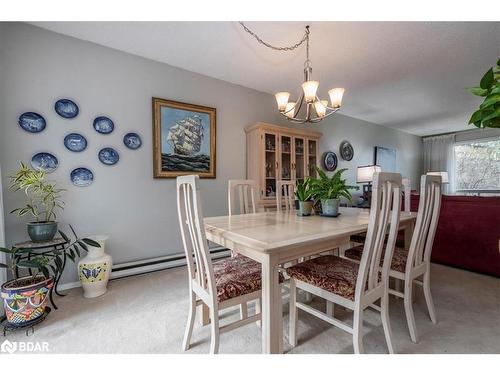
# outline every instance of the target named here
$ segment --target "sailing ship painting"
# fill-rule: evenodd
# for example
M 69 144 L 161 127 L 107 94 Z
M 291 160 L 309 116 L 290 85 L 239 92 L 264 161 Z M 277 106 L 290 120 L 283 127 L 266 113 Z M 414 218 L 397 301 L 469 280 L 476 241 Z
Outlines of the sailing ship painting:
M 203 178 L 215 178 L 215 108 L 205 107 L 153 98 L 154 122 L 155 165 L 154 176 L 168 178 L 189 174 L 197 174 Z

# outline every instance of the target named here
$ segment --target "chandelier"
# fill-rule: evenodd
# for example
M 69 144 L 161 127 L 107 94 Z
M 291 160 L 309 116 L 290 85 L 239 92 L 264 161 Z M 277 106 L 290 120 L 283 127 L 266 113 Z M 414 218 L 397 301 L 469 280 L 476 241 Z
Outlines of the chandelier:
M 330 102 L 330 106 L 328 100 L 323 100 L 318 97 L 317 92 L 320 82 L 312 80 L 312 69 L 311 62 L 309 58 L 309 37 L 310 33 L 309 26 L 307 26 L 303 38 L 297 43 L 291 46 L 283 47 L 277 47 L 265 42 L 253 32 L 241 21 L 240 24 L 246 32 L 253 36 L 260 44 L 277 51 L 290 51 L 295 49 L 306 42 L 306 59 L 304 65 L 304 80 L 300 95 L 297 101 L 290 101 L 290 92 L 277 92 L 275 96 L 279 112 L 288 120 L 295 123 L 317 123 L 330 116 L 340 109 L 344 92 L 344 88 L 334 88 L 328 91 Z

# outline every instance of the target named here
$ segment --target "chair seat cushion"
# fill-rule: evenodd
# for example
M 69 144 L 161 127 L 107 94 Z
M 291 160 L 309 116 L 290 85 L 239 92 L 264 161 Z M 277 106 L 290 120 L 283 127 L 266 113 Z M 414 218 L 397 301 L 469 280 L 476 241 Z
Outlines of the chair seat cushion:
M 391 269 L 400 272 L 405 273 L 406 264 L 408 256 L 408 252 L 403 248 L 395 247 L 391 264 Z M 364 245 L 359 245 L 345 251 L 345 257 L 360 262 Z M 382 267 L 383 261 L 383 253 L 382 255 L 380 264 Z
M 397 235 L 396 242 L 395 246 L 397 247 L 404 248 L 405 244 L 405 237 L 404 230 L 400 230 Z M 361 234 L 354 235 L 350 237 L 351 241 L 357 243 L 363 244 L 366 240 L 366 233 L 359 233 Z M 387 239 L 386 237 L 386 241 L 387 243 Z
M 355 296 L 355 289 L 359 267 L 357 263 L 331 255 L 327 255 L 308 260 L 291 267 L 287 268 L 286 272 L 290 277 L 313 285 L 332 293 L 353 301 Z
M 216 285 L 218 302 L 220 303 L 229 299 L 237 297 L 257 291 L 261 289 L 261 264 L 245 256 L 239 255 L 234 257 L 224 259 L 219 261 L 213 262 L 213 268 Z M 281 282 L 283 282 L 283 276 L 280 272 L 279 277 Z

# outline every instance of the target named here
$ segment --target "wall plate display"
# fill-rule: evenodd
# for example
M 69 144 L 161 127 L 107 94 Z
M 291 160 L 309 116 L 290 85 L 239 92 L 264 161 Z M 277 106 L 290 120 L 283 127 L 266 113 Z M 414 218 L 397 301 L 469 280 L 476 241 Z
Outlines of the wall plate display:
M 106 165 L 112 165 L 116 164 L 119 160 L 119 154 L 114 148 L 108 147 L 104 147 L 106 148 L 101 149 L 98 154 L 98 157 L 101 162 Z
M 80 167 L 75 169 L 70 173 L 70 178 L 73 184 L 73 185 L 77 186 L 82 187 L 88 186 L 92 184 L 94 179 L 94 175 L 92 171 L 87 168 L 84 167 Z
M 142 143 L 141 137 L 136 133 L 132 132 L 130 132 L 124 135 L 123 142 L 127 148 L 134 150 L 135 150 L 141 147 Z
M 64 139 L 64 144 L 67 149 L 74 152 L 80 152 L 86 149 L 87 147 L 87 142 L 86 138 L 82 135 L 77 133 L 71 133 L 67 135 L 66 135 Z
M 19 116 L 18 122 L 19 126 L 26 131 L 32 133 L 38 133 L 44 130 L 46 126 L 46 121 L 43 116 L 37 113 L 33 112 L 26 112 Z
M 78 114 L 79 112 L 79 108 L 77 104 L 73 101 L 69 99 L 60 99 L 55 103 L 54 108 L 57 114 L 64 118 L 69 119 L 75 118 Z
M 95 118 L 93 122 L 93 126 L 96 131 L 101 134 L 110 134 L 114 129 L 114 125 L 113 121 L 109 118 L 104 116 L 100 116 Z
M 352 146 L 349 141 L 342 141 L 339 148 L 339 152 L 343 160 L 349 161 L 353 159 L 354 154 L 354 150 Z
M 40 152 L 36 154 L 31 158 L 31 164 L 34 169 L 38 170 L 42 170 L 47 173 L 51 173 L 57 169 L 59 162 L 56 156 L 50 153 L 46 152 Z
M 331 172 L 336 170 L 338 164 L 338 160 L 336 155 L 333 151 L 329 151 L 324 153 L 322 158 L 323 164 L 324 169 Z

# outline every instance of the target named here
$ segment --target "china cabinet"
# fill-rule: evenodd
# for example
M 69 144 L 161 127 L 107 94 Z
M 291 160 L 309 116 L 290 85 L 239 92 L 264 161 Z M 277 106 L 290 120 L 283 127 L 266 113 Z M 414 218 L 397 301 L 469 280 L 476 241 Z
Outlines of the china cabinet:
M 257 182 L 259 190 L 259 207 L 271 208 L 276 206 L 276 191 L 277 181 L 281 180 L 294 182 L 303 181 L 306 176 L 316 177 L 315 167 L 319 162 L 319 140 L 322 134 L 316 131 L 291 128 L 260 122 L 245 128 L 247 140 L 247 178 Z

